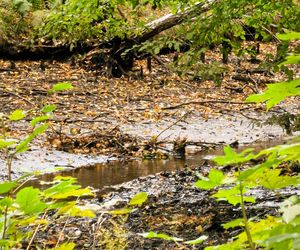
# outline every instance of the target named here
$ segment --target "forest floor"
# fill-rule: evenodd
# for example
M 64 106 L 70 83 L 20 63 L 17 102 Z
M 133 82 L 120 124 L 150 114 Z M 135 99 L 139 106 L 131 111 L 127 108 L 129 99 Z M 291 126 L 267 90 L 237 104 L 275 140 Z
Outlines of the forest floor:
M 186 77 L 180 78 L 164 65 L 153 62 L 152 71 L 148 71 L 145 61 L 138 61 L 134 71 L 131 75 L 117 79 L 108 78 L 101 72 L 92 68 L 88 65 L 74 65 L 70 62 L 46 61 L 19 61 L 13 62 L 0 60 L 0 102 L 2 114 L 21 108 L 27 112 L 27 121 L 14 123 L 11 128 L 12 137 L 21 138 L 31 131 L 29 122 L 45 104 L 54 104 L 58 107 L 51 122 L 51 129 L 36 141 L 32 150 L 16 158 L 15 178 L 22 173 L 17 169 L 29 164 L 25 159 L 40 159 L 40 162 L 30 162 L 34 165 L 30 170 L 40 170 L 45 167 L 42 162 L 50 162 L 47 167 L 56 166 L 55 159 L 47 160 L 53 149 L 73 154 L 61 156 L 71 165 L 80 162 L 84 165 L 103 161 L 115 157 L 164 157 L 173 150 L 171 145 L 179 146 L 184 144 L 187 153 L 195 153 L 228 144 L 236 147 L 240 144 L 249 144 L 259 141 L 273 140 L 286 134 L 280 126 L 272 123 L 270 117 L 274 114 L 284 114 L 288 111 L 299 115 L 300 97 L 290 98 L 284 103 L 267 114 L 262 104 L 258 105 L 243 103 L 248 95 L 261 92 L 267 83 L 276 82 L 287 79 L 284 75 L 250 62 L 250 57 L 238 63 L 237 58 L 232 57 L 219 87 L 211 80 L 190 79 Z M 192 169 L 187 168 L 174 173 L 162 173 L 144 178 L 116 187 L 116 191 L 88 203 L 94 203 L 98 214 L 97 219 L 76 219 L 69 221 L 61 240 L 75 240 L 79 249 L 120 249 L 127 244 L 127 249 L 184 249 L 189 247 L 159 240 L 155 242 L 143 239 L 136 234 L 151 230 L 163 232 L 174 236 L 191 239 L 203 234 L 208 234 L 212 239 L 204 244 L 220 243 L 238 233 L 221 229 L 221 224 L 235 217 L 241 211 L 223 203 L 217 203 L 209 197 L 209 192 L 203 192 L 193 187 L 197 171 L 205 172 L 212 166 L 205 165 Z M 103 200 L 109 202 L 115 201 L 113 208 L 124 206 L 129 196 L 138 191 L 149 191 L 150 197 L 146 204 L 128 217 L 119 217 L 114 219 L 103 212 Z M 261 204 L 249 208 L 251 214 L 263 216 L 266 211 L 276 212 L 278 198 L 262 191 Z M 63 222 L 56 222 L 47 229 L 46 234 L 41 231 L 35 242 L 42 242 L 46 248 L 55 245 Z M 50 95 L 47 91 L 58 82 L 71 82 L 75 89 Z M 262 53 L 257 57 L 262 62 L 266 62 L 267 54 L 275 54 L 275 44 L 261 44 Z M 206 56 L 207 63 L 221 60 L 218 52 L 208 52 Z M 167 65 L 171 57 L 162 55 L 159 60 Z M 4 161 L 0 159 L 0 169 L 4 170 Z M 267 196 L 271 201 L 266 209 Z M 73 152 L 83 158 L 74 158 Z M 295 75 L 300 75 L 299 67 Z M 41 149 L 48 150 L 42 154 Z M 3 179 L 5 171 L 1 171 Z M 111 237 L 116 239 L 110 242 Z M 47 236 L 48 241 L 43 240 Z
M 280 81 L 287 78 L 281 73 L 272 71 L 267 64 L 263 66 L 251 63 L 250 57 L 238 62 L 238 58 L 232 56 L 219 86 L 211 80 L 190 79 L 186 77 L 180 78 L 166 66 L 170 62 L 172 55 L 161 55 L 159 62 L 153 60 L 151 73 L 147 68 L 145 60 L 137 61 L 134 72 L 122 78 L 107 78 L 104 73 L 88 65 L 77 66 L 70 62 L 46 61 L 8 61 L 0 60 L 0 98 L 1 112 L 8 113 L 21 108 L 27 112 L 26 122 L 13 123 L 11 130 L 11 137 L 21 138 L 31 131 L 29 120 L 36 115 L 43 105 L 54 104 L 58 107 L 51 122 L 51 129 L 42 137 L 36 141 L 32 151 L 18 157 L 19 161 L 14 161 L 16 172 L 27 165 L 29 171 L 51 169 L 55 165 L 71 165 L 86 159 L 87 164 L 104 161 L 108 158 L 91 159 L 90 155 L 105 155 L 109 157 L 162 157 L 172 149 L 172 144 L 184 144 L 188 153 L 194 153 L 225 144 L 250 144 L 257 141 L 268 141 L 286 134 L 278 124 L 272 124 L 272 115 L 286 114 L 286 110 L 295 113 L 299 112 L 299 97 L 289 99 L 284 106 L 275 108 L 268 115 L 261 104 L 256 105 L 243 103 L 248 95 L 262 91 L 267 83 Z M 49 95 L 48 90 L 57 82 L 69 82 L 73 84 L 74 90 Z M 265 63 L 267 55 L 275 53 L 275 44 L 260 44 L 262 53 L 256 58 Z M 217 51 L 209 51 L 205 57 L 208 64 L 221 60 L 220 55 Z M 56 153 L 40 150 L 40 147 L 60 150 Z M 63 163 L 52 162 L 54 157 L 59 157 Z M 81 154 L 79 158 L 62 152 Z M 299 76 L 299 69 L 295 69 L 295 74 Z M 5 163 L 0 160 L 0 167 Z M 36 159 L 33 163 L 30 159 Z M 38 170 L 36 166 L 41 166 Z

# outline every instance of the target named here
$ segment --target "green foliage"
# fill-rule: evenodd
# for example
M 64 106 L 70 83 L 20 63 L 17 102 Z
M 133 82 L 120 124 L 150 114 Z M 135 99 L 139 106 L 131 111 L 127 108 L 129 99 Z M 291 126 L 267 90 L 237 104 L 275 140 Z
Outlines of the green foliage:
M 300 95 L 300 79 L 296 79 L 288 82 L 283 82 L 272 84 L 268 84 L 267 86 L 268 88 L 264 93 L 250 96 L 247 99 L 248 102 L 266 102 L 266 104 L 267 110 L 284 100 L 286 97 Z
M 76 179 L 69 177 L 56 177 L 52 183 L 43 183 L 51 186 L 43 190 L 29 186 L 30 187 L 24 187 L 23 179 L 28 178 L 28 175 L 22 177 L 15 181 L 11 181 L 12 161 L 15 155 L 28 149 L 30 143 L 39 135 L 43 134 L 48 127 L 47 121 L 52 117 L 52 113 L 56 109 L 56 105 L 46 105 L 40 111 L 42 115 L 33 118 L 30 123 L 34 130 L 23 139 L 17 140 L 10 137 L 10 126 L 16 122 L 21 122 L 26 116 L 26 112 L 22 110 L 16 110 L 7 115 L 1 115 L 0 119 L 2 132 L 0 139 L 0 149 L 5 153 L 7 165 L 8 181 L 0 183 L 0 249 L 15 249 L 21 242 L 32 242 L 36 232 L 42 224 L 45 229 L 51 221 L 46 218 L 46 214 L 51 211 L 53 217 L 65 216 L 76 216 L 93 217 L 95 216 L 93 212 L 78 205 L 78 198 L 88 196 L 94 196 L 93 190 L 86 188 L 82 188 L 76 184 Z M 53 93 L 72 88 L 71 83 L 60 83 L 53 86 L 50 92 Z M 75 243 L 66 243 L 54 249 L 74 249 Z M 77 200 L 73 201 L 75 197 Z M 28 249 L 30 248 L 30 243 Z
M 75 247 L 76 246 L 75 243 L 63 243 L 65 244 L 61 244 L 60 246 L 54 248 L 53 250 L 73 250 Z
M 44 218 L 39 218 L 44 214 L 52 210 L 57 214 L 53 216 L 67 215 L 74 216 L 84 216 L 93 217 L 95 216 L 92 211 L 82 209 L 77 206 L 76 202 L 66 200 L 75 196 L 80 197 L 93 194 L 91 190 L 82 189 L 77 185 L 70 185 L 68 179 L 64 178 L 56 178 L 57 185 L 60 186 L 59 190 L 64 194 L 62 202 L 61 198 L 54 195 L 50 196 L 47 190 L 51 189 L 54 190 L 57 188 L 53 187 L 49 188 L 44 191 L 31 187 L 19 188 L 23 185 L 21 182 L 18 186 L 16 182 L 8 182 L 0 184 L 2 194 L 6 192 L 6 196 L 0 198 L 0 226 L 1 236 L 0 240 L 2 245 L 11 249 L 23 240 L 30 239 L 33 235 L 35 228 L 41 224 L 47 225 L 51 222 Z M 26 234 L 21 233 L 26 226 Z M 60 248 L 63 249 L 73 249 L 71 248 Z M 74 246 L 72 243 L 69 247 Z M 8 220 L 4 218 L 10 218 Z
M 54 85 L 53 86 L 49 91 L 49 93 L 53 93 L 66 90 L 70 90 L 73 89 L 72 83 L 68 82 L 62 82 L 58 83 Z M 49 106 L 49 105 L 45 107 L 42 110 L 42 112 L 53 112 L 51 111 L 55 110 L 55 106 Z
M 183 242 L 186 244 L 193 245 L 200 244 L 207 239 L 209 239 L 207 238 L 209 237 L 204 235 L 199 237 L 196 239 Z
M 150 232 L 141 234 L 140 235 L 146 238 L 152 239 L 153 238 L 166 240 L 173 241 L 183 241 L 183 239 L 175 237 L 170 236 L 163 233 L 158 233 L 151 231 Z
M 224 200 L 231 204 L 235 206 L 236 205 L 240 203 L 242 203 L 241 196 L 240 187 L 238 186 L 236 186 L 232 188 L 227 190 L 223 189 L 220 190 L 211 197 L 213 197 L 220 201 Z M 254 197 L 244 196 L 244 202 L 255 202 L 255 198 Z M 244 188 L 242 191 L 243 196 L 246 192 L 246 189 Z
M 133 196 L 131 200 L 129 201 L 129 205 L 134 206 L 140 206 L 147 200 L 148 196 L 149 195 L 145 192 L 141 192 Z
M 22 110 L 16 110 L 9 115 L 8 116 L 9 120 L 12 121 L 17 121 L 23 119 L 26 115 L 26 113 Z
M 216 170 L 217 169 L 212 169 L 209 174 L 208 178 L 206 178 L 202 176 L 200 180 L 198 180 L 195 184 L 195 186 L 201 188 L 205 190 L 208 190 L 213 188 L 222 184 L 225 177 L 222 171 Z

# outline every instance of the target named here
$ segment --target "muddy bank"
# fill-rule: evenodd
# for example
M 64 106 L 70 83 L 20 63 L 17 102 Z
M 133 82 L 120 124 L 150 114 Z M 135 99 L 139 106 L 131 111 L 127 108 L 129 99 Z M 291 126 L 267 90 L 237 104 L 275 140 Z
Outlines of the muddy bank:
M 139 178 L 129 182 L 114 186 L 112 192 L 100 196 L 96 199 L 81 202 L 96 212 L 97 217 L 93 219 L 81 218 L 68 218 L 68 224 L 63 232 L 64 240 L 70 239 L 77 244 L 76 249 L 193 249 L 193 247 L 172 242 L 154 239 L 145 239 L 138 234 L 153 231 L 162 233 L 188 240 L 195 239 L 204 234 L 209 238 L 196 248 L 201 250 L 204 246 L 224 243 L 230 238 L 241 232 L 241 228 L 224 230 L 222 224 L 241 217 L 241 210 L 239 206 L 233 206 L 223 202 L 218 202 L 209 196 L 218 190 L 205 191 L 197 188 L 193 184 L 198 180 L 197 173 L 205 174 L 211 169 L 211 165 L 205 163 L 194 168 L 187 167 L 173 172 L 166 171 L 158 174 Z M 256 189 L 248 193 L 256 196 L 256 203 L 246 205 L 248 217 L 263 218 L 267 215 L 278 216 L 278 208 L 281 201 L 288 196 L 295 194 L 299 195 L 299 190 L 286 188 L 273 193 L 264 189 Z M 149 193 L 148 201 L 128 215 L 111 216 L 107 211 L 124 208 L 131 197 L 141 191 Z M 47 239 L 49 246 L 55 241 L 66 220 L 62 219 L 54 224 L 49 225 L 47 232 L 39 232 L 36 243 L 41 239 Z
M 176 123 L 176 119 L 169 118 L 156 122 L 149 120 L 142 123 L 126 124 L 120 125 L 120 130 L 119 137 L 115 138 L 116 143 L 128 148 L 127 154 L 130 155 L 133 142 L 136 152 L 136 156 L 143 157 L 142 147 L 145 142 L 150 141 L 152 136 L 158 136 L 158 142 L 162 141 L 160 148 L 166 149 L 166 154 L 172 154 L 173 142 L 179 138 L 186 138 L 186 154 L 199 154 L 203 155 L 209 150 L 220 148 L 224 145 L 235 143 L 235 146 L 241 146 L 256 143 L 259 141 L 274 141 L 278 140 L 286 134 L 279 125 L 267 125 L 263 123 L 268 116 L 257 113 L 250 113 L 248 117 L 260 117 L 261 124 L 256 124 L 254 120 L 240 115 L 225 115 L 204 119 L 200 113 L 188 116 L 182 121 Z M 13 161 L 13 167 L 14 177 L 18 177 L 26 172 L 32 172 L 39 171 L 43 173 L 52 172 L 57 168 L 62 168 L 69 170 L 85 166 L 104 163 L 115 158 L 109 156 L 93 154 L 73 154 L 56 150 L 51 150 L 41 147 L 33 146 L 30 151 L 17 155 Z M 0 160 L 0 167 L 2 178 L 5 178 L 5 162 L 3 156 Z M 90 142 L 95 143 L 95 138 L 92 137 L 83 143 L 86 145 Z M 98 140 L 104 141 L 109 139 L 98 136 Z M 127 135 L 123 137 L 122 133 Z M 159 172 L 164 169 L 156 171 Z
M 12 163 L 12 176 L 14 179 L 19 177 L 26 173 L 31 173 L 35 172 L 46 173 L 52 172 L 64 169 L 69 170 L 98 163 L 104 163 L 108 161 L 113 159 L 106 156 L 95 156 L 80 154 L 72 154 L 65 152 L 38 147 L 33 146 L 30 150 L 20 154 L 16 155 Z M 6 164 L 3 154 L 0 160 L 0 180 L 6 178 Z
M 157 122 L 147 121 L 131 124 L 121 125 L 121 130 L 125 133 L 135 136 L 141 136 L 147 138 L 161 134 L 159 140 L 173 141 L 180 137 L 181 138 L 186 138 L 191 144 L 199 142 L 217 144 L 228 144 L 237 141 L 241 144 L 250 144 L 259 141 L 268 141 L 285 135 L 284 131 L 280 126 L 275 124 L 271 125 L 266 124 L 267 119 L 271 117 L 272 114 L 266 114 L 263 112 L 247 112 L 243 115 L 236 113 L 220 115 L 216 116 L 209 115 L 205 117 L 200 112 L 193 112 L 193 114 L 187 116 L 183 121 L 175 122 L 178 120 L 170 118 L 161 120 Z

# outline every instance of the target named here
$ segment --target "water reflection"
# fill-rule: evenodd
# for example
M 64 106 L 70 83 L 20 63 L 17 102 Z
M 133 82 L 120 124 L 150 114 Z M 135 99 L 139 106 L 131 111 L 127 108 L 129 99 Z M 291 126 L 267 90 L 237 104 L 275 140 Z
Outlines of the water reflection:
M 39 180 L 48 181 L 52 181 L 54 177 L 58 175 L 74 177 L 78 179 L 78 183 L 83 187 L 90 186 L 100 190 L 102 193 L 109 190 L 109 186 L 118 184 L 129 181 L 142 176 L 145 176 L 165 171 L 172 171 L 184 168 L 186 165 L 190 167 L 202 165 L 204 161 L 203 158 L 209 158 L 209 155 L 217 155 L 222 154 L 222 149 L 220 148 L 211 152 L 189 155 L 184 159 L 179 159 L 173 158 L 165 160 L 161 159 L 147 160 L 135 160 L 123 162 L 121 161 L 115 161 L 104 164 L 97 164 L 92 166 L 80 168 L 62 172 L 42 175 L 39 179 L 28 183 L 28 185 L 33 185 L 40 188 Z M 252 145 L 256 152 L 264 148 L 285 142 L 284 140 L 259 143 Z M 244 150 L 245 146 L 239 148 L 238 151 Z
M 52 181 L 54 177 L 58 175 L 67 176 L 72 176 L 78 179 L 78 183 L 84 187 L 91 186 L 97 189 L 105 189 L 105 187 L 118 184 L 132 180 L 139 177 L 153 174 L 164 171 L 173 171 L 178 169 L 182 169 L 185 165 L 192 166 L 198 165 L 203 163 L 202 157 L 192 156 L 194 157 L 182 159 L 154 160 L 135 160 L 126 162 L 122 162 L 116 161 L 104 164 L 97 164 L 93 166 L 86 167 L 57 173 L 47 174 L 40 177 L 39 180 L 48 181 Z M 28 184 L 32 185 L 39 186 L 38 179 Z

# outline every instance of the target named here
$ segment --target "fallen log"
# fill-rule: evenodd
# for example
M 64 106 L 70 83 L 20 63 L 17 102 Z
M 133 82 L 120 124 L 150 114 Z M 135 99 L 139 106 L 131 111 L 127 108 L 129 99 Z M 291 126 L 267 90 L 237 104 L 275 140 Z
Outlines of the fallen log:
M 106 64 L 108 75 L 118 77 L 124 74 L 133 67 L 134 53 L 127 53 L 124 57 L 124 52 L 130 49 L 134 46 L 142 43 L 152 38 L 162 32 L 168 29 L 180 24 L 187 19 L 196 17 L 210 10 L 212 5 L 220 1 L 221 0 L 209 0 L 204 2 L 198 3 L 182 11 L 179 11 L 174 14 L 168 14 L 146 24 L 144 31 L 141 35 L 127 38 L 128 39 L 123 39 L 116 37 L 110 41 L 104 43 L 100 42 L 97 46 L 97 48 L 104 48 L 108 49 L 108 53 L 103 51 L 105 60 L 100 60 L 101 62 Z M 24 59 L 64 59 L 78 53 L 88 53 L 94 50 L 96 46 L 82 42 L 77 44 L 72 52 L 69 45 L 62 44 L 58 46 L 50 45 L 27 46 L 25 45 L 17 46 L 13 44 L 2 44 L 0 47 L 0 58 L 17 60 Z

